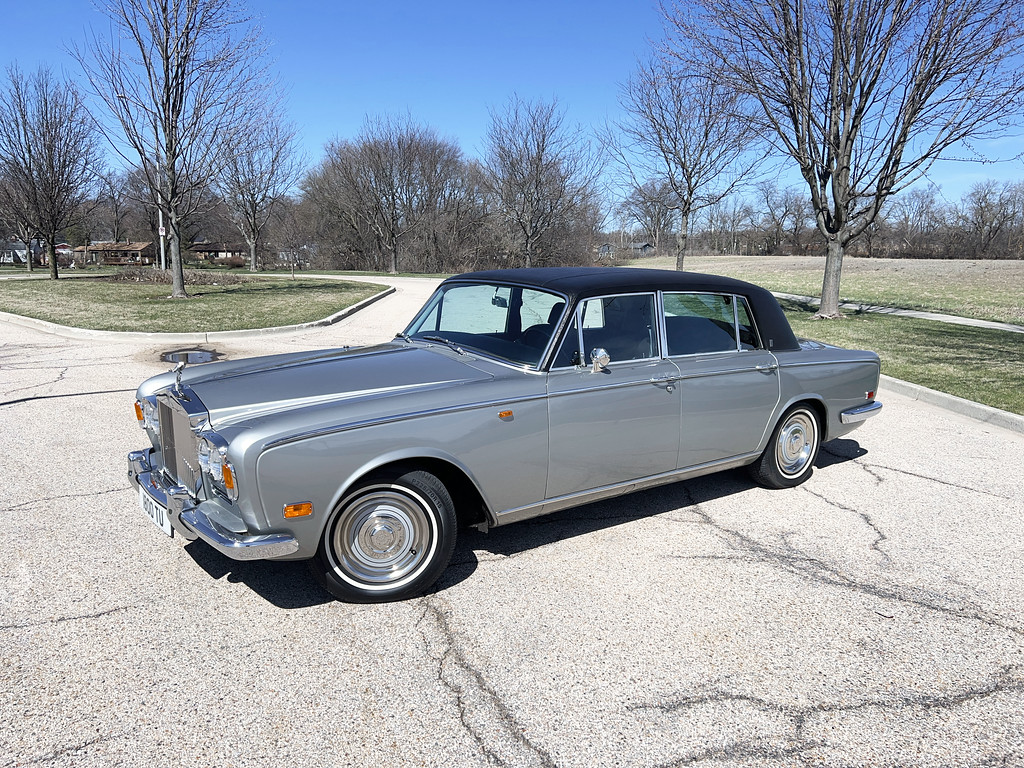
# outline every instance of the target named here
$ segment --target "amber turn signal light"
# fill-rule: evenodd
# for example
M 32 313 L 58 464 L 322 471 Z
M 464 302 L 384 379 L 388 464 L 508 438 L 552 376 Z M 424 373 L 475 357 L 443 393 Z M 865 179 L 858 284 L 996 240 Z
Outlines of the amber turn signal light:
M 286 504 L 283 508 L 283 513 L 285 518 L 293 518 L 313 515 L 313 506 L 311 502 L 300 502 L 302 503 Z
M 142 406 L 139 401 L 135 401 L 134 406 L 137 419 L 141 426 L 144 424 L 144 414 Z

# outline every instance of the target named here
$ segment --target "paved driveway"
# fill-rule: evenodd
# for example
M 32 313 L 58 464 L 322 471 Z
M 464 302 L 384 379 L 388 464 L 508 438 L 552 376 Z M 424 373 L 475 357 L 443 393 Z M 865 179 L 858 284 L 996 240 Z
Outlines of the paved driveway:
M 133 389 L 140 379 L 169 367 L 156 359 L 164 347 L 122 342 L 70 340 L 0 323 L 0 668 L 0 766 L 561 766 L 1024 765 L 1024 501 L 1021 490 L 1024 438 L 883 391 L 885 410 L 850 437 L 826 445 L 813 479 L 797 490 L 769 491 L 754 487 L 740 471 L 687 482 L 480 534 L 465 532 L 439 591 L 425 598 L 392 605 L 354 606 L 329 601 L 299 563 L 236 563 L 203 545 L 166 539 L 141 513 L 125 476 L 125 454 L 145 441 L 132 415 Z M 365 312 L 322 331 L 217 345 L 231 356 L 387 339 L 403 324 L 431 287 L 412 281 Z

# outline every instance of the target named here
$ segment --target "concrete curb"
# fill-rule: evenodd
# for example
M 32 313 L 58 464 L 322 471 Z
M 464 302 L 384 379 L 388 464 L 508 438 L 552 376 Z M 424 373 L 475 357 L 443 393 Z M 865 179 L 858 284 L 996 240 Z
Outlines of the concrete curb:
M 100 339 L 120 341 L 140 341 L 165 344 L 201 344 L 217 341 L 294 333 L 331 325 L 359 311 L 396 292 L 394 286 L 389 288 L 323 319 L 295 325 L 266 328 L 198 333 L 158 333 L 106 331 L 74 328 L 0 311 L 0 320 L 16 325 L 67 338 L 84 339 Z
M 1015 414 L 952 395 L 927 388 L 919 385 L 882 375 L 880 386 L 880 398 L 884 403 L 884 392 L 887 390 L 908 398 L 926 403 L 980 422 L 989 424 L 1024 435 L 1024 416 Z

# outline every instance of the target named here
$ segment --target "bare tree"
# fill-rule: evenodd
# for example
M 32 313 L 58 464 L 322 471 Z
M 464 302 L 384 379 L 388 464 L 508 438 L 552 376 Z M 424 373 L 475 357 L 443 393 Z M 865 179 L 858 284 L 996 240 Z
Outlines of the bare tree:
M 992 179 L 974 184 L 962 200 L 958 214 L 965 258 L 1005 258 L 1011 250 L 1011 243 L 1015 229 L 1019 230 L 1024 214 L 1024 183 L 997 182 Z
M 1024 85 L 1024 71 L 1019 64 L 1022 45 L 1022 4 L 1013 0 L 804 0 L 665 0 L 664 15 L 679 35 L 669 49 L 685 62 L 710 62 L 723 83 L 758 102 L 764 130 L 779 151 L 797 164 L 810 192 L 818 229 L 828 246 L 819 317 L 839 317 L 839 289 L 844 249 L 872 224 L 889 196 L 922 176 L 936 159 L 964 141 L 1001 135 L 1010 121 L 1019 118 Z
M 500 217 L 508 231 L 513 249 L 527 267 L 542 264 L 555 255 L 553 248 L 545 248 L 545 238 L 561 225 L 573 222 L 579 212 L 589 213 L 595 196 L 596 181 L 601 169 L 600 163 L 579 131 L 564 126 L 564 114 L 555 102 L 529 102 L 513 97 L 503 112 L 492 112 L 486 143 L 485 169 L 490 189 L 497 202 Z
M 757 186 L 758 197 L 761 205 L 761 214 L 760 227 L 767 235 L 767 252 L 772 253 L 778 251 L 789 233 L 800 233 L 804 202 L 798 191 L 790 188 L 780 189 L 775 182 L 766 181 Z
M 264 107 L 267 90 L 263 45 L 258 31 L 233 0 L 108 0 L 102 8 L 112 23 L 111 39 L 105 40 L 94 34 L 88 51 L 75 52 L 97 95 L 114 119 L 105 129 L 114 148 L 130 163 L 138 163 L 160 214 L 165 213 L 172 272 L 172 297 L 186 297 L 182 265 L 182 240 L 185 220 L 209 204 L 208 188 L 219 170 L 220 137 L 237 125 L 255 125 L 255 115 Z
M 897 241 L 894 247 L 896 255 L 905 255 L 913 257 L 934 256 L 939 250 L 938 232 L 946 226 L 946 209 L 937 199 L 938 190 L 935 186 L 925 188 L 915 188 L 892 197 L 886 211 L 895 236 Z
M 359 247 L 381 254 L 385 260 L 384 266 L 392 273 L 397 272 L 404 252 L 412 236 L 456 200 L 464 163 L 458 145 L 439 137 L 433 129 L 417 125 L 409 119 L 383 117 L 367 121 L 356 141 L 335 141 L 327 146 L 327 156 L 318 169 L 307 178 L 305 186 L 308 194 L 348 230 Z
M 653 180 L 648 180 L 631 191 L 618 207 L 618 211 L 640 226 L 645 236 L 659 253 L 667 234 L 672 232 L 676 217 L 675 199 L 671 187 L 666 183 Z
M 23 75 L 15 66 L 8 69 L 8 86 L 0 92 L 0 174 L 6 182 L 0 187 L 0 206 L 19 223 L 23 232 L 37 234 L 45 243 L 51 279 L 58 279 L 56 247 L 59 235 L 67 228 L 79 221 L 91 196 L 99 158 L 98 143 L 92 121 L 73 84 L 56 82 L 49 70 L 41 68 L 32 76 Z
M 26 246 L 26 264 L 28 272 L 34 272 L 33 254 L 31 242 L 36 236 L 36 231 L 28 214 L 27 200 L 21 195 L 16 193 L 0 167 L 0 222 Z
M 286 125 L 274 115 L 267 114 L 253 130 L 235 130 L 224 135 L 222 172 L 216 178 L 214 186 L 223 198 L 231 219 L 242 235 L 250 249 L 250 270 L 255 271 L 259 268 L 258 246 L 262 233 L 274 210 L 299 180 L 302 170 L 302 161 L 296 148 L 294 128 Z
M 662 60 L 640 65 L 623 89 L 620 100 L 629 118 L 617 124 L 620 139 L 608 141 L 618 162 L 628 173 L 634 190 L 641 193 L 648 189 L 661 193 L 666 185 L 671 192 L 671 205 L 678 215 L 676 269 L 683 269 L 692 217 L 696 213 L 718 202 L 735 190 L 756 168 L 763 156 L 753 150 L 757 140 L 742 94 L 723 85 L 712 72 L 701 66 L 679 67 Z

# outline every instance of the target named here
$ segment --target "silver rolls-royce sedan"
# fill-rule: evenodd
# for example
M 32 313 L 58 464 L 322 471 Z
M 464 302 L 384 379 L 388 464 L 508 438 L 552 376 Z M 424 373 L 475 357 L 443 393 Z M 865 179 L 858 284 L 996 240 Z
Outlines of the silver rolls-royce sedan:
M 167 534 L 200 539 L 233 559 L 308 559 L 316 579 L 338 599 L 364 602 L 406 599 L 430 588 L 448 565 L 459 526 L 493 527 L 641 489 L 745 465 L 757 483 L 783 490 L 810 477 L 820 444 L 849 432 L 877 411 L 878 355 L 796 339 L 774 296 L 757 286 L 727 278 L 683 272 L 609 268 L 551 268 L 476 272 L 447 279 L 395 340 L 376 346 L 287 354 L 182 367 L 147 380 L 137 390 L 136 414 L 152 446 L 129 454 L 129 472 L 144 512 Z

